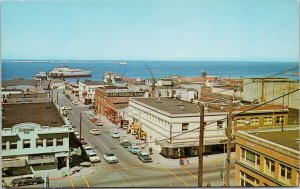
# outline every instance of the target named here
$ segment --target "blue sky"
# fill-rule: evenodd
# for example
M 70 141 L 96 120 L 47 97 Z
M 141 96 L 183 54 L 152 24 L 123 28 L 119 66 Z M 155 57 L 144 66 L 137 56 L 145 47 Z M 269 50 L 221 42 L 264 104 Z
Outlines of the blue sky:
M 298 61 L 299 55 L 299 33 L 298 0 L 92 0 L 83 1 L 78 0 L 60 1 L 49 0 L 43 1 L 24 1 L 2 1 L 1 14 L 1 53 L 2 59 L 61 59 L 144 60 L 248 60 L 271 61 Z

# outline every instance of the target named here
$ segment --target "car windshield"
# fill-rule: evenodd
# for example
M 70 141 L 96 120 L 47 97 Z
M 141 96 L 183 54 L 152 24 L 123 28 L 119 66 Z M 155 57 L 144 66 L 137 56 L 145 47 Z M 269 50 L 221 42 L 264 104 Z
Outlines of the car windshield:
M 107 153 L 107 156 L 114 156 L 114 154 L 112 153 Z
M 143 155 L 143 158 L 149 160 L 147 159 L 151 159 L 152 158 L 148 155 Z
M 137 147 L 132 148 L 135 150 L 139 150 L 139 148 Z
M 96 154 L 92 154 L 88 156 L 92 157 L 96 157 L 98 155 Z

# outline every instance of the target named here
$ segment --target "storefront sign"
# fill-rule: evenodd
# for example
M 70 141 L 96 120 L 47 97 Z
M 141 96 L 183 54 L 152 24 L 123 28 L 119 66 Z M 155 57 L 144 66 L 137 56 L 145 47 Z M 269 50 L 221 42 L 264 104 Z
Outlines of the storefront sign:
M 109 92 L 108 97 L 142 97 L 144 96 L 144 92 L 117 92 L 115 93 L 110 93 Z
M 30 133 L 30 131 L 34 131 L 34 128 L 21 128 L 20 127 L 19 132 Z

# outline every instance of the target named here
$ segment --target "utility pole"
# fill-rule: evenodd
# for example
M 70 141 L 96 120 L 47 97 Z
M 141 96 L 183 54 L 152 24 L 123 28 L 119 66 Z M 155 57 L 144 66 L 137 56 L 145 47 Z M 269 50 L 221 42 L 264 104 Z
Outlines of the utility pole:
M 284 109 L 284 96 L 285 96 L 283 92 L 283 100 L 282 104 L 283 102 L 283 107 L 281 121 L 281 129 L 283 133 L 283 131 L 284 117 L 284 113 L 283 115 Z
M 198 170 L 198 187 L 202 187 L 203 173 L 203 147 L 204 131 L 204 106 L 203 106 L 200 101 L 200 117 L 199 140 L 198 157 L 199 155 Z
M 225 182 L 224 186 L 230 186 L 229 178 L 230 176 L 230 164 L 231 148 L 231 138 L 232 122 L 232 101 L 230 101 L 229 107 L 230 105 L 229 114 L 228 120 L 227 135 L 227 156 L 226 163 L 225 178 Z
M 58 89 L 57 91 L 57 106 L 58 104 Z
M 81 137 L 82 123 L 82 112 L 80 112 L 80 128 L 79 135 L 80 133 L 79 138 L 80 143 L 81 141 Z

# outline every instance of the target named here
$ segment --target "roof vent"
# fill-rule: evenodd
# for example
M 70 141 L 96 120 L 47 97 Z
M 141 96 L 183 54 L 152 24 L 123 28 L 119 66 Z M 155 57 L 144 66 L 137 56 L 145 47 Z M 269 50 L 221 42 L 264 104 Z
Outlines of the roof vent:
M 157 98 L 156 102 L 158 103 L 162 103 L 161 98 Z

